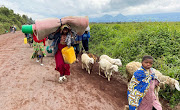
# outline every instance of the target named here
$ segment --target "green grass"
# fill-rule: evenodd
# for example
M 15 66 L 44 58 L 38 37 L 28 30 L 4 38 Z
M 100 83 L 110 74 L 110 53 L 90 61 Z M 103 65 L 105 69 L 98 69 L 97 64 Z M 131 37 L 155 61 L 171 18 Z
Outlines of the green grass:
M 159 70 L 165 75 L 167 75 L 173 78 L 174 78 L 180 82 L 180 74 L 179 76 L 180 70 L 180 22 L 140 22 L 138 23 L 121 23 L 105 24 L 101 23 L 97 24 L 90 24 L 91 30 L 91 37 L 89 43 L 90 52 L 95 54 L 99 56 L 103 54 L 109 55 L 110 57 L 115 58 L 119 58 L 122 60 L 123 68 L 122 66 L 119 70 L 125 77 L 125 65 L 130 62 L 133 61 L 139 61 L 141 62 L 142 57 L 145 55 L 150 55 L 154 57 L 155 61 L 153 67 Z M 161 90 L 159 95 L 169 101 L 169 102 L 172 108 L 173 107 L 180 102 L 180 93 L 176 90 L 171 90 L 167 85 L 167 89 L 163 91 Z

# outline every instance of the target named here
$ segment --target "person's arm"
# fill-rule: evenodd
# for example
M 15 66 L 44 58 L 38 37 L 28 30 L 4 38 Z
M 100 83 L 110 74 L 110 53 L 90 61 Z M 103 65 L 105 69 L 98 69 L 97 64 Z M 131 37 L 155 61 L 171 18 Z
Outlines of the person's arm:
M 55 44 L 57 41 L 58 37 L 62 36 L 59 34 L 61 33 L 55 33 L 53 42 L 51 43 L 50 47 L 55 46 Z
M 33 39 L 34 41 L 39 43 L 44 41 L 42 40 L 38 40 L 36 36 L 33 34 Z
M 51 47 L 55 45 L 55 41 L 54 39 L 50 46 Z
M 47 46 L 45 44 L 46 38 L 43 39 L 44 46 Z

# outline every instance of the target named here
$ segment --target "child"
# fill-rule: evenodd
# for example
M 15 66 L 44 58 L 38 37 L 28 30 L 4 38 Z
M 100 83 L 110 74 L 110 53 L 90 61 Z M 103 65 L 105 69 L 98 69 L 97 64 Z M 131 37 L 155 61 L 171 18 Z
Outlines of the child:
M 88 53 L 89 49 L 88 43 L 89 43 L 90 34 L 91 33 L 86 30 L 82 36 L 82 42 L 83 48 L 81 49 L 86 51 L 86 53 Z
M 155 86 L 158 86 L 159 83 L 157 77 L 156 79 L 154 72 L 153 74 L 153 69 L 151 68 L 154 60 L 152 56 L 147 56 L 149 55 L 142 57 L 142 64 L 141 68 L 140 68 L 135 72 L 134 73 L 132 78 L 128 85 L 128 96 L 129 110 L 162 110 L 161 104 L 160 104 L 155 95 L 154 90 Z
M 41 64 L 39 65 L 43 66 L 43 57 L 46 56 L 44 49 L 46 38 L 42 39 L 43 40 L 38 40 L 36 36 L 33 34 L 33 41 L 34 39 L 33 46 L 34 50 L 33 54 L 31 58 L 33 59 L 37 57 L 36 63 L 37 61 L 38 63 L 40 58 L 41 60 Z
M 32 46 L 33 40 L 33 38 L 31 34 L 27 34 L 26 37 L 27 35 L 27 40 L 31 48 L 33 45 Z

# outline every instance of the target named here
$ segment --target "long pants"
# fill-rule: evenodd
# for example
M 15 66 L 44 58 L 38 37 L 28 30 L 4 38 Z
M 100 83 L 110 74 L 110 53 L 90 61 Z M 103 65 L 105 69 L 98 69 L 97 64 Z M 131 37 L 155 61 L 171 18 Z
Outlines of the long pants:
M 83 48 L 84 46 L 85 51 L 88 51 L 88 40 L 82 40 Z
M 73 46 L 76 54 L 76 58 L 77 58 L 80 50 L 79 45 L 80 44 L 74 44 Z

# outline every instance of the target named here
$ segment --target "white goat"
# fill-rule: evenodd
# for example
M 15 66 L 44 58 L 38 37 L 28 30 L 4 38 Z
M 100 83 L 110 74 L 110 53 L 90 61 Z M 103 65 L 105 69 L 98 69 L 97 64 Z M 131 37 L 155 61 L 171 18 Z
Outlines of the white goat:
M 94 59 L 89 57 L 86 53 L 84 53 L 81 55 L 82 69 L 84 69 L 85 68 L 87 72 L 88 70 L 89 75 L 91 73 L 90 69 L 91 71 L 92 67 L 93 63 L 94 65 Z
M 122 66 L 122 63 L 120 59 L 115 59 L 111 58 L 107 55 L 101 55 L 99 59 L 99 60 L 104 59 L 108 60 L 109 62 L 115 65 Z
M 118 72 L 118 66 L 116 65 L 111 64 L 108 60 L 104 59 L 102 59 L 98 62 L 99 64 L 99 76 L 102 69 L 105 75 L 108 79 L 109 82 L 113 71 Z

